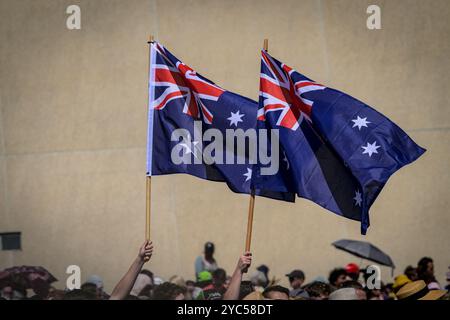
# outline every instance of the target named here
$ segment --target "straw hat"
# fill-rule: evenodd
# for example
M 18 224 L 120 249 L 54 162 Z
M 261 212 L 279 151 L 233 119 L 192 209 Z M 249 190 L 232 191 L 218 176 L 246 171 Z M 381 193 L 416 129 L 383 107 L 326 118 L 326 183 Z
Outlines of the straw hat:
M 396 295 L 399 300 L 437 300 L 446 294 L 446 290 L 429 290 L 426 284 L 423 280 L 416 281 L 407 283 L 398 291 Z
M 264 300 L 264 298 L 262 294 L 262 293 L 255 291 L 252 292 L 243 298 L 243 300 Z

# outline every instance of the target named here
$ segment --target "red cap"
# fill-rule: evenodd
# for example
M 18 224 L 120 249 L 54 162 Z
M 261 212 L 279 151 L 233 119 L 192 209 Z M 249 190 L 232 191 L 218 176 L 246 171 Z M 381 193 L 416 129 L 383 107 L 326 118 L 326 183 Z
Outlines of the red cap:
M 359 273 L 360 269 L 359 269 L 358 265 L 357 265 L 354 263 L 349 263 L 345 268 L 346 272 L 350 274 L 354 274 Z

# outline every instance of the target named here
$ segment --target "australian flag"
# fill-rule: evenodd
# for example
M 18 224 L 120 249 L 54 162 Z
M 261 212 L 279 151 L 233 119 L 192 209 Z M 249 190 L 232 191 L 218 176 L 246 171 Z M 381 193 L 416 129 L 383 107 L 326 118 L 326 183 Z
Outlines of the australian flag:
M 150 45 L 149 105 L 148 116 L 147 175 L 161 175 L 179 173 L 189 174 L 204 179 L 225 182 L 233 192 L 252 194 L 251 184 L 254 162 L 249 146 L 251 141 L 256 142 L 257 136 L 248 136 L 244 150 L 238 150 L 237 142 L 230 147 L 228 133 L 238 130 L 246 131 L 251 128 L 256 135 L 258 102 L 225 90 L 202 76 L 178 59 L 159 43 L 155 42 Z M 286 201 L 295 201 L 295 194 L 288 192 L 279 192 L 265 189 L 255 192 L 255 194 Z
M 258 128 L 274 128 L 279 129 L 278 139 L 281 147 L 279 172 L 275 175 L 261 175 L 260 168 L 255 169 L 253 183 L 256 190 L 268 189 L 273 191 L 294 192 L 299 196 L 310 200 L 333 212 L 348 218 L 361 221 L 361 233 L 365 235 L 369 224 L 369 209 L 388 180 L 390 176 L 402 167 L 415 160 L 426 151 L 412 141 L 406 133 L 390 120 L 367 105 L 344 93 L 319 84 L 301 74 L 262 51 L 260 81 L 260 93 L 258 115 Z

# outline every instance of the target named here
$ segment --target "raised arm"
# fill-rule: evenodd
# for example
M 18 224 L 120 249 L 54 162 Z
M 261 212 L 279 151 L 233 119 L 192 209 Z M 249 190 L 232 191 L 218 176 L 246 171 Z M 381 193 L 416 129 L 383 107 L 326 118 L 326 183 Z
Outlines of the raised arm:
M 245 252 L 239 259 L 235 270 L 233 274 L 228 288 L 223 297 L 223 300 L 239 300 L 240 288 L 243 274 L 246 273 L 251 264 L 252 258 L 252 254 L 249 252 Z
M 127 272 L 115 287 L 110 297 L 110 300 L 122 300 L 126 298 L 129 294 L 136 280 L 136 279 L 144 264 L 145 263 L 150 260 L 153 252 L 153 246 L 151 241 L 146 240 L 140 249 L 138 255 L 132 264 Z

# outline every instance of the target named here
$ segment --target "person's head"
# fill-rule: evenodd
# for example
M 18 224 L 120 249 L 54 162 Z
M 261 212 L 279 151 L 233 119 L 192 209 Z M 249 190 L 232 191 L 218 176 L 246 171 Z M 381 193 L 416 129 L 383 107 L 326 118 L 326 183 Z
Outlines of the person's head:
M 257 287 L 262 287 L 262 288 L 266 287 L 269 281 L 265 273 L 261 271 L 257 270 L 255 270 L 252 274 L 250 278 L 253 285 Z
M 263 293 L 263 295 L 265 299 L 276 300 L 289 300 L 289 290 L 283 286 L 275 285 L 276 286 L 271 286 L 266 288 Z
M 152 285 L 145 285 L 147 286 L 143 287 L 139 294 L 136 296 L 140 299 L 149 299 L 151 298 L 153 294 L 153 290 L 154 286 Z
M 194 291 L 196 286 L 194 281 L 190 280 L 189 280 L 187 281 L 186 282 L 186 287 L 188 292 L 192 293 Z
M 266 278 L 269 278 L 269 274 L 268 276 L 270 270 L 269 267 L 263 264 L 259 266 L 255 269 L 265 274 Z
M 101 277 L 97 275 L 91 275 L 86 281 L 87 283 L 91 283 L 95 284 L 97 289 L 102 292 L 103 290 L 104 284 L 103 286 L 103 281 Z
M 1 293 L 1 297 L 2 297 L 7 300 L 12 300 L 14 295 L 13 288 L 10 286 L 5 286 L 4 288 L 3 286 Z
M 151 271 L 147 269 L 144 269 L 140 271 L 140 274 L 145 275 L 149 278 L 151 282 L 148 284 L 153 285 L 154 285 L 154 275 Z
M 363 285 L 360 282 L 352 280 L 347 280 L 342 283 L 340 287 L 343 288 L 348 288 L 363 289 Z
M 431 258 L 427 257 L 423 257 L 423 258 L 419 260 L 417 269 L 418 277 L 420 280 L 424 280 L 427 284 L 433 281 L 434 279 L 434 266 L 433 261 Z
M 357 294 L 357 290 L 353 288 L 342 288 L 332 292 L 329 296 L 329 300 L 361 300 L 359 295 Z
M 219 287 L 224 286 L 227 276 L 226 277 L 226 272 L 224 269 L 220 268 L 219 268 L 212 272 L 212 274 L 213 282 L 216 287 Z
M 239 296 L 239 300 L 241 300 L 245 297 L 247 296 L 254 291 L 254 287 L 251 281 L 241 281 L 240 288 Z
M 366 292 L 367 300 L 384 300 L 384 297 L 382 292 L 381 289 L 366 289 Z
M 185 288 L 179 286 L 173 283 L 167 282 L 166 282 L 154 288 L 153 296 L 153 300 L 184 300 Z
M 97 275 L 92 275 L 87 278 L 86 283 L 94 284 L 96 288 L 96 294 L 99 299 L 101 299 L 104 293 L 104 289 L 103 291 L 104 286 L 103 281 L 101 277 Z
M 65 292 L 62 290 L 58 290 L 52 287 L 49 292 L 48 299 L 49 300 L 62 300 L 64 296 Z
M 215 247 L 213 243 L 211 242 L 206 242 L 204 246 L 204 251 L 205 257 L 212 257 L 214 253 L 215 249 Z
M 301 270 L 296 269 L 285 275 L 288 277 L 289 281 L 290 284 L 293 289 L 300 289 L 303 284 L 305 280 L 305 275 L 303 271 Z
M 197 281 L 196 285 L 201 288 L 207 286 L 212 283 L 212 274 L 208 271 L 201 271 L 197 276 Z
M 350 263 L 346 265 L 345 269 L 347 273 L 347 274 L 351 279 L 357 281 L 359 277 L 360 269 L 358 265 L 354 263 Z
M 99 297 L 98 292 L 96 284 L 88 282 L 87 282 L 83 284 L 82 284 L 80 288 L 83 292 L 86 292 L 95 295 L 98 299 Z
M 175 275 L 169 278 L 169 282 L 177 285 L 181 287 L 186 287 L 186 284 L 184 280 L 181 276 Z
M 341 284 L 341 288 L 352 288 L 356 290 L 356 293 L 358 297 L 358 300 L 367 300 L 367 295 L 362 284 L 357 281 L 353 280 L 347 280 Z
M 154 285 L 154 277 L 152 272 L 148 270 L 144 269 L 139 273 L 135 281 L 131 291 L 130 294 L 136 296 L 148 296 L 148 294 L 147 293 L 143 294 L 142 292 L 146 287 L 148 291 L 152 292 L 151 291 Z
M 305 286 L 305 290 L 308 294 L 311 300 L 327 300 L 332 290 L 329 284 L 319 281 L 315 281 Z
M 392 287 L 394 293 L 398 292 L 404 285 L 410 282 L 412 282 L 411 279 L 404 274 L 403 274 L 396 276 L 394 279 L 394 283 Z
M 349 279 L 349 278 L 345 269 L 341 268 L 336 268 L 330 272 L 329 279 L 329 283 L 333 286 L 337 288 L 340 287 L 341 284 Z
M 405 268 L 404 273 L 411 281 L 415 281 L 418 280 L 417 270 L 418 269 L 410 265 Z

